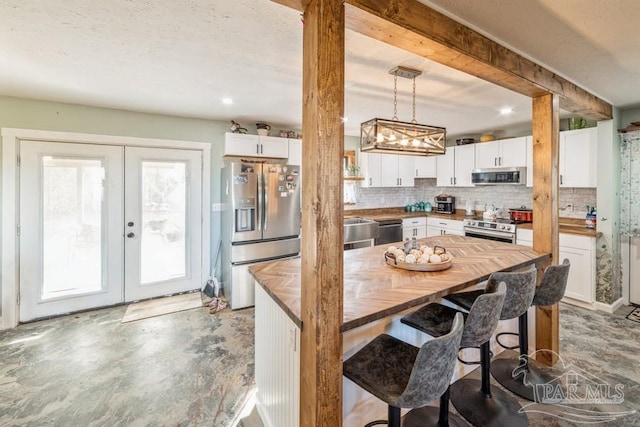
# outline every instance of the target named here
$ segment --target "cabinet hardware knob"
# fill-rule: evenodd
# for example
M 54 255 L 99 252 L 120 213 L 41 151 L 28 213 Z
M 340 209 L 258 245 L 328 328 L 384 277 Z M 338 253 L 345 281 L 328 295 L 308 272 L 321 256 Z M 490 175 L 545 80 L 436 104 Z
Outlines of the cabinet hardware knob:
M 133 238 L 135 236 L 133 232 L 131 232 L 127 234 L 128 239 L 129 238 Z

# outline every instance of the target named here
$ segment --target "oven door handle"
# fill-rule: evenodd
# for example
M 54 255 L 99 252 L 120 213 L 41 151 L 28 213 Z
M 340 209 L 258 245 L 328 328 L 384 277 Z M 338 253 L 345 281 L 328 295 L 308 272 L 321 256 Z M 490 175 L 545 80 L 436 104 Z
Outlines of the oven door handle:
M 475 237 L 477 236 L 481 238 L 481 236 L 488 236 L 493 237 L 500 238 L 506 241 L 509 240 L 513 243 L 515 235 L 510 233 L 495 232 L 490 230 L 481 230 L 475 229 L 471 230 L 465 229 L 465 236 L 471 237 Z

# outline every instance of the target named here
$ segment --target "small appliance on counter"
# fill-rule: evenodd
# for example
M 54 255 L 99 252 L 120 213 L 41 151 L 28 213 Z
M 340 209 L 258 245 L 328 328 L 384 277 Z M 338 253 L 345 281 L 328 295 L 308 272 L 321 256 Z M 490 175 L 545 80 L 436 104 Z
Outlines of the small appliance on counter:
M 527 208 L 523 205 L 519 208 L 509 209 L 509 215 L 511 220 L 517 223 L 529 223 L 533 221 L 533 210 Z
M 465 204 L 465 215 L 468 216 L 473 216 L 474 214 L 474 205 L 472 200 L 468 199 Z
M 455 197 L 446 194 L 443 194 L 435 196 L 435 212 L 442 214 L 455 214 Z

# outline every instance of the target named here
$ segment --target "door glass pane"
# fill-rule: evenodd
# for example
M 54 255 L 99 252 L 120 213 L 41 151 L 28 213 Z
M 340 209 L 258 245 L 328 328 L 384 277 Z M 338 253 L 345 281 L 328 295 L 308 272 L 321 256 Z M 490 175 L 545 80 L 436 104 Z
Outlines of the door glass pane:
M 102 188 L 104 169 L 101 160 L 53 157 L 45 156 L 42 161 L 43 167 L 43 276 L 42 300 L 73 294 L 79 294 L 101 290 L 103 282 L 102 243 L 103 211 Z
M 141 260 L 141 284 L 185 277 L 187 262 L 186 237 L 185 239 L 187 206 L 186 173 L 186 163 L 180 162 L 142 161 L 142 215 Z

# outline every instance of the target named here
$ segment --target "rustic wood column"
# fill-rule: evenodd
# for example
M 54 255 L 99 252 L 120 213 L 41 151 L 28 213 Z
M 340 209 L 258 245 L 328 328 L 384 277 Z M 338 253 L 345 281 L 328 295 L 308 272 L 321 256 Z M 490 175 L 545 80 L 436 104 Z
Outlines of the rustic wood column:
M 301 387 L 300 416 L 301 426 L 342 426 L 342 337 L 340 332 L 343 316 L 343 180 L 342 162 L 344 150 L 344 132 L 342 120 L 344 113 L 344 50 L 345 28 L 343 0 L 312 0 L 307 4 L 304 14 L 303 47 L 303 181 L 301 303 L 302 328 L 301 337 Z
M 550 93 L 545 95 L 533 98 L 533 115 L 532 120 L 533 142 L 533 250 L 541 252 L 551 252 L 553 265 L 558 262 L 559 250 L 558 218 L 559 196 L 559 96 Z M 536 348 L 559 352 L 559 310 L 557 304 L 550 307 L 537 307 L 536 314 Z M 548 365 L 555 363 L 554 355 L 548 353 L 537 353 L 536 359 Z

